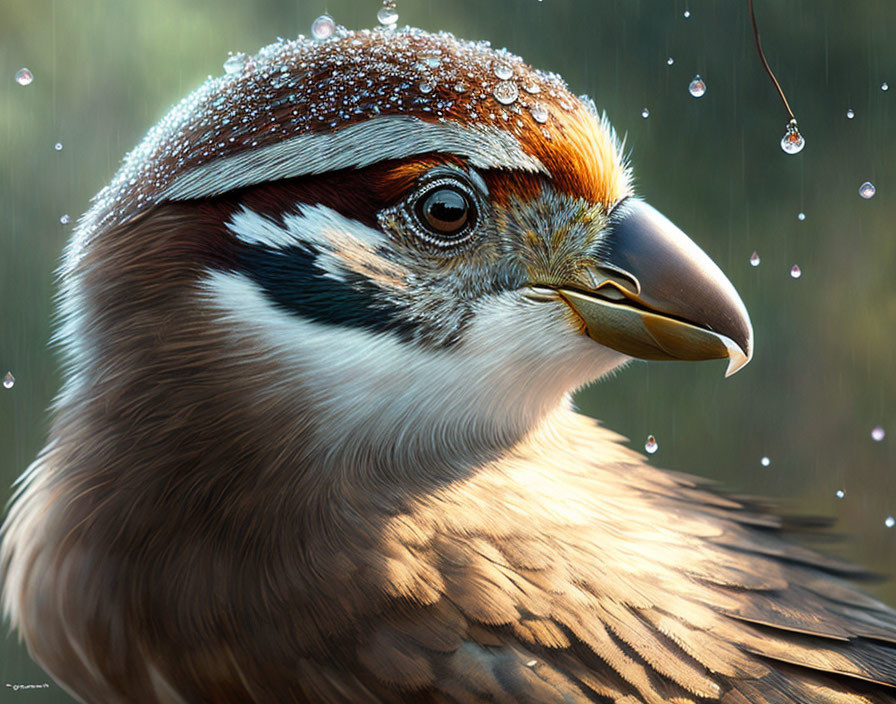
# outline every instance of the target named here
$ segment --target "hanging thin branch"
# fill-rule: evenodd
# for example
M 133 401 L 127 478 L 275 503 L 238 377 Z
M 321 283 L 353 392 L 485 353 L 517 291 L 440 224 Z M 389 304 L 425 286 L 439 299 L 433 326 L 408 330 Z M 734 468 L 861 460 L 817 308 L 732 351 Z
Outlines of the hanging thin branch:
M 755 16 L 753 4 L 753 0 L 748 0 L 751 20 L 754 33 L 755 43 L 759 56 L 766 71 L 773 82 L 788 113 L 792 123 L 796 123 L 796 119 L 790 107 L 782 89 L 767 61 L 762 48 L 760 38 L 758 27 Z

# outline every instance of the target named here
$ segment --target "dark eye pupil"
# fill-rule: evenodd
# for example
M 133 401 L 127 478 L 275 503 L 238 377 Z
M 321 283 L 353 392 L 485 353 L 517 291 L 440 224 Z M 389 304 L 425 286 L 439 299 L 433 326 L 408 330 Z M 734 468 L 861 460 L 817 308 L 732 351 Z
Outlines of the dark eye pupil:
M 465 196 L 457 191 L 447 188 L 442 188 L 431 193 L 423 200 L 420 213 L 425 224 L 436 233 L 443 235 L 451 235 L 456 234 L 464 228 L 469 218 L 470 210 L 469 202 Z

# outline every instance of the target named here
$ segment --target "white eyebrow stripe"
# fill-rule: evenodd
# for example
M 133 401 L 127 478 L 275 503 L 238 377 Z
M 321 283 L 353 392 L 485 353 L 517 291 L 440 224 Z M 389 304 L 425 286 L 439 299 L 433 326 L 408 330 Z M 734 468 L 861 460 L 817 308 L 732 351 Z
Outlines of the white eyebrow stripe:
M 237 188 L 305 175 L 314 175 L 347 168 L 362 168 L 389 159 L 399 159 L 426 153 L 446 153 L 466 158 L 472 166 L 483 168 L 502 168 L 550 174 L 540 160 L 526 153 L 511 132 L 489 126 L 465 126 L 455 122 L 427 122 L 415 117 L 399 115 L 381 117 L 354 124 L 332 133 L 305 133 L 274 144 L 218 159 L 197 167 L 179 176 L 161 192 L 158 201 L 181 200 L 217 195 Z

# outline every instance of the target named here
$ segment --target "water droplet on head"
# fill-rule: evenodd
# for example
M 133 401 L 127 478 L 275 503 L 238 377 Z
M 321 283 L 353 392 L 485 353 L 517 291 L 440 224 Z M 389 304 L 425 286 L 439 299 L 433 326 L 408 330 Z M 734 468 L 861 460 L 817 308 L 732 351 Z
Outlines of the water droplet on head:
M 785 134 L 782 138 L 780 144 L 782 150 L 788 154 L 795 154 L 801 152 L 805 145 L 805 141 L 798 129 L 795 121 L 791 121 L 786 128 Z
M 506 81 L 513 77 L 513 71 L 512 67 L 507 64 L 500 63 L 495 66 L 494 71 L 495 76 L 501 80 Z
M 866 181 L 860 186 L 859 191 L 860 196 L 865 199 L 869 199 L 875 196 L 876 192 L 876 187 L 870 182 Z
M 835 492 L 836 497 L 842 500 L 845 496 L 845 491 L 841 489 Z
M 549 112 L 545 105 L 541 103 L 536 103 L 530 107 L 530 113 L 535 121 L 542 124 L 547 122 L 549 118 Z
M 59 218 L 59 222 L 64 225 L 68 224 L 70 221 L 70 217 L 68 214 L 64 214 Z
M 797 279 L 801 277 L 801 268 L 797 265 L 793 265 L 790 271 L 791 278 Z
M 494 96 L 499 103 L 506 105 L 511 104 L 517 100 L 519 94 L 517 86 L 514 82 L 505 80 L 497 84 L 493 92 Z
M 230 54 L 223 64 L 223 67 L 226 74 L 232 74 L 240 72 L 244 67 L 247 57 L 244 53 L 239 52 L 235 54 Z
M 8 371 L 4 377 L 2 383 L 5 389 L 11 389 L 14 385 L 15 379 L 11 372 Z
M 806 216 L 804 212 L 799 212 L 797 216 L 798 220 L 803 221 L 806 219 Z
M 896 520 L 893 516 L 889 516 L 885 519 L 884 523 L 885 527 L 889 528 L 893 528 L 896 524 Z
M 532 94 L 537 94 L 541 92 L 541 89 L 539 85 L 531 80 L 524 84 L 524 89 L 527 93 Z
M 696 98 L 701 98 L 706 92 L 706 85 L 698 73 L 690 83 L 689 82 L 688 90 L 691 95 Z
M 438 68 L 441 64 L 441 52 L 437 50 L 433 50 L 424 52 L 418 55 L 421 64 L 427 68 Z
M 398 14 L 396 10 L 396 4 L 394 0 L 384 0 L 383 5 L 377 13 L 377 19 L 380 24 L 381 25 L 388 28 L 394 28 L 398 20 Z
M 27 68 L 23 67 L 16 72 L 15 77 L 16 82 L 20 85 L 25 86 L 30 85 L 33 80 L 33 75 L 31 71 Z
M 853 119 L 855 115 L 854 110 L 850 108 L 851 109 L 847 109 L 846 113 L 846 117 L 849 119 Z
M 755 267 L 759 266 L 760 262 L 761 261 L 757 251 L 754 251 L 751 256 L 749 261 L 752 266 Z
M 60 142 L 56 142 L 54 145 L 54 149 L 57 151 L 62 151 L 63 149 L 63 144 Z
M 336 26 L 334 20 L 331 16 L 324 14 L 315 19 L 311 27 L 311 33 L 313 38 L 317 40 L 326 40 L 334 35 Z
M 876 442 L 881 442 L 885 438 L 886 434 L 885 429 L 881 426 L 876 426 L 871 430 L 871 435 L 872 439 Z
M 766 456 L 763 456 L 760 461 L 760 462 L 763 467 L 767 467 L 770 466 L 770 458 Z
M 466 83 L 462 81 L 458 81 L 453 87 L 454 91 L 458 93 L 463 93 L 467 92 L 469 88 Z
M 658 443 L 653 435 L 649 435 L 645 444 L 645 449 L 647 453 L 652 454 L 656 453 L 658 449 Z
M 428 94 L 432 92 L 434 88 L 433 84 L 426 81 L 422 81 L 418 86 L 421 93 Z
M 648 118 L 650 113 L 649 112 L 648 107 L 647 109 L 646 107 L 642 109 L 641 114 L 642 118 L 646 119 L 647 118 Z
M 668 64 L 666 65 L 672 66 L 674 63 L 674 59 L 671 57 L 669 57 L 666 62 Z

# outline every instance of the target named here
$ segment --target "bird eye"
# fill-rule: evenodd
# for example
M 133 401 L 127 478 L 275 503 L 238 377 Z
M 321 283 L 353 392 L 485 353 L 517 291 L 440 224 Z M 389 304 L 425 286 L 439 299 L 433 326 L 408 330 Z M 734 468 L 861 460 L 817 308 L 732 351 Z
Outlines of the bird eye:
M 452 187 L 443 186 L 429 191 L 421 196 L 417 204 L 417 215 L 421 224 L 433 234 L 443 238 L 454 238 L 464 232 L 473 219 L 474 207 L 469 197 L 464 193 Z

